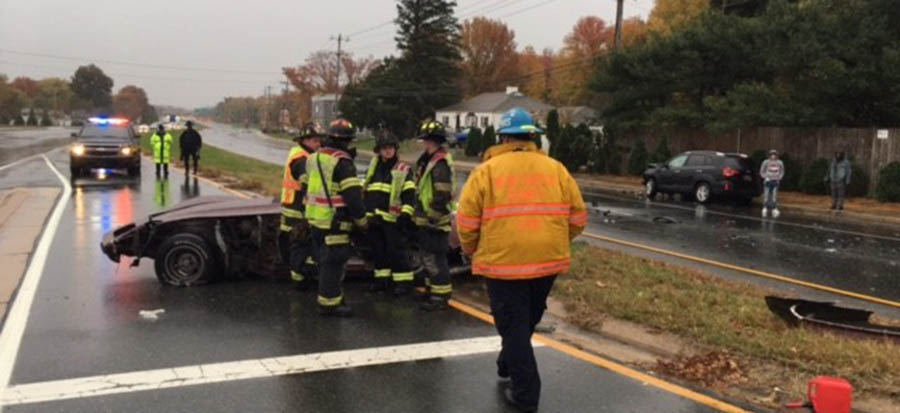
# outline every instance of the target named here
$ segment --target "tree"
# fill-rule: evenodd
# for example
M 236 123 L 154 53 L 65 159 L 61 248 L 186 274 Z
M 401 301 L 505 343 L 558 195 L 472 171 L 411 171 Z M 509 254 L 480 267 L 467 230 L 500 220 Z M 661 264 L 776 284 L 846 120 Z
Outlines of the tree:
M 466 143 L 465 152 L 466 156 L 473 157 L 479 156 L 479 154 L 483 152 L 484 148 L 482 142 L 483 137 L 480 128 L 476 127 L 472 127 L 469 132 Z
M 546 122 L 547 124 L 546 135 L 550 145 L 548 153 L 553 158 L 557 149 L 557 144 L 560 133 L 559 115 L 557 109 L 553 109 L 548 113 Z
M 337 56 L 335 51 L 320 50 L 312 53 L 305 59 L 304 63 L 293 67 L 282 67 L 282 72 L 296 91 L 288 95 L 285 104 L 293 113 L 297 114 L 298 123 L 305 123 L 311 119 L 311 97 L 320 94 L 342 93 L 345 86 L 353 85 L 362 81 L 381 63 L 371 57 L 355 59 L 351 53 L 343 53 L 341 60 L 341 76 L 347 80 L 338 82 Z
M 14 120 L 19 116 L 22 109 L 25 105 L 28 97 L 19 89 L 11 87 L 7 81 L 8 78 L 4 75 L 0 74 L 0 120 L 3 120 L 3 125 L 8 124 L 9 120 Z
M 492 146 L 497 144 L 497 140 L 495 130 L 495 128 L 491 125 L 486 128 L 482 137 L 481 144 L 481 152 L 483 152 Z
M 518 76 L 518 56 L 516 50 L 515 33 L 502 22 L 482 17 L 475 17 L 474 19 L 464 22 L 462 26 L 460 40 L 462 82 L 465 96 L 473 96 L 484 92 L 495 91 L 504 87 L 506 82 Z
M 568 168 L 571 166 L 570 155 L 573 140 L 575 136 L 575 129 L 570 125 L 565 125 L 562 129 L 556 141 L 557 142 L 550 147 L 553 148 L 553 157 L 557 160 L 562 163 Z
M 594 69 L 594 61 L 611 48 L 612 33 L 603 20 L 595 16 L 587 16 L 579 19 L 570 33 L 566 35 L 561 55 L 556 61 L 556 70 L 565 73 L 559 78 L 558 86 L 555 90 L 553 101 L 561 105 L 578 105 L 588 103 L 590 89 L 586 88 Z
M 546 102 L 552 101 L 552 93 L 555 87 L 555 77 L 554 67 L 556 55 L 552 49 L 546 48 L 539 55 L 531 45 L 528 45 L 518 57 L 518 64 L 521 68 L 520 85 L 520 89 L 524 94 Z
M 30 78 L 26 77 L 16 77 L 10 84 L 10 86 L 23 92 L 30 102 L 37 97 L 39 89 L 38 86 L 38 82 Z
M 146 123 L 151 123 L 158 122 L 159 118 L 158 113 L 156 109 L 153 105 L 147 105 L 141 115 L 141 122 Z
M 24 118 L 20 114 L 15 116 L 13 124 L 16 126 L 25 126 L 26 123 Z
M 575 172 L 579 171 L 582 167 L 588 165 L 591 152 L 594 146 L 593 134 L 588 125 L 583 123 L 574 128 L 574 138 L 571 145 L 569 153 L 569 170 Z
M 701 15 L 703 11 L 709 8 L 709 0 L 657 0 L 650 13 L 649 20 L 649 26 L 650 30 L 661 35 L 666 36 L 692 23 L 694 19 Z
M 118 115 L 124 116 L 133 122 L 138 120 L 146 112 L 149 102 L 145 92 L 143 89 L 133 85 L 127 85 L 121 89 L 115 96 L 113 100 L 113 110 Z
M 649 155 L 643 140 L 638 140 L 633 148 L 629 157 L 627 169 L 628 174 L 636 176 L 640 176 L 647 167 L 648 163 Z
M 48 127 L 49 126 L 53 126 L 53 122 L 50 117 L 49 112 L 48 110 L 45 110 L 42 117 L 40 121 L 40 126 Z
M 69 82 L 64 79 L 58 78 L 48 78 L 38 81 L 38 93 L 35 102 L 36 106 L 46 109 L 50 109 L 56 112 L 68 113 L 72 108 L 74 95 L 70 87 Z
M 97 66 L 91 64 L 87 66 L 80 66 L 73 75 L 71 82 L 71 88 L 76 97 L 82 100 L 89 110 L 110 110 L 112 102 L 112 94 L 113 80 L 109 77 Z
M 666 136 L 663 136 L 658 143 L 658 144 L 652 155 L 650 157 L 650 162 L 655 163 L 662 163 L 666 161 L 672 157 L 671 152 L 669 148 L 668 139 Z
M 38 126 L 38 120 L 37 116 L 33 107 L 31 107 L 29 111 L 28 118 L 26 124 L 26 125 L 31 126 Z

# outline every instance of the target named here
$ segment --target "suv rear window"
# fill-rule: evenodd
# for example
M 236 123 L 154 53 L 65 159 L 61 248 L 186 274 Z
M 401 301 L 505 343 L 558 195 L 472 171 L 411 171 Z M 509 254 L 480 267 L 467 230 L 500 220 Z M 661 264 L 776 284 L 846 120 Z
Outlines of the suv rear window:
M 103 125 L 87 125 L 83 127 L 81 137 L 100 138 L 106 137 L 113 138 L 131 138 L 132 136 L 129 126 Z
M 725 159 L 724 166 L 729 167 L 740 170 L 753 170 L 753 164 L 751 160 L 747 158 L 728 156 Z
M 712 161 L 708 155 L 690 155 L 685 165 L 687 167 L 704 166 L 711 165 Z

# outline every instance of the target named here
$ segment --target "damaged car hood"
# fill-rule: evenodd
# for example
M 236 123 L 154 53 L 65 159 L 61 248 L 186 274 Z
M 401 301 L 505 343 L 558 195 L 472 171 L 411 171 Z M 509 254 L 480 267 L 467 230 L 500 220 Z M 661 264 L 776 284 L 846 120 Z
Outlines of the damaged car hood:
M 169 209 L 149 216 L 148 221 L 161 222 L 161 223 L 192 219 L 207 218 L 222 218 L 257 215 L 280 214 L 281 206 L 279 202 L 270 198 L 260 199 L 241 199 L 224 196 L 209 196 L 196 198 L 185 201 Z

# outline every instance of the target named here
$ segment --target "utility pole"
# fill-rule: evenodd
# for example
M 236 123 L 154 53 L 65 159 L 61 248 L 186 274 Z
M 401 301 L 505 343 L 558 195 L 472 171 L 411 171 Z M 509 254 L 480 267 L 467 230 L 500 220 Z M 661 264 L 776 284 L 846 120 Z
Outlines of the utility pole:
M 337 72 L 336 81 L 336 95 L 340 95 L 340 76 L 341 72 L 342 52 L 342 43 L 351 41 L 349 37 L 345 37 L 341 34 L 339 34 L 336 39 L 337 41 L 337 51 L 336 74 Z M 332 35 L 331 40 L 336 40 Z
M 622 42 L 622 28 L 623 6 L 624 0 L 617 0 L 617 11 L 616 15 L 615 36 L 614 45 L 615 51 L 619 49 Z

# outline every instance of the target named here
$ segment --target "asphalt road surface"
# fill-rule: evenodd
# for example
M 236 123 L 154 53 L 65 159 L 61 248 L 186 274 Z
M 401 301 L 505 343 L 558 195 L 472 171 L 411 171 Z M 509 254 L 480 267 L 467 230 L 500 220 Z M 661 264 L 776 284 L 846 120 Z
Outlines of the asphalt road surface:
M 45 128 L 8 128 L 4 127 L 0 129 L 0 167 L 28 156 L 45 152 L 53 148 L 66 144 L 70 139 L 69 134 L 78 128 L 51 127 Z
M 411 300 L 394 300 L 368 294 L 361 283 L 349 283 L 346 294 L 357 315 L 348 319 L 324 319 L 316 314 L 315 294 L 294 292 L 288 284 L 262 280 L 218 283 L 196 288 L 170 288 L 158 284 L 149 259 L 134 268 L 107 260 L 98 245 L 105 232 L 190 197 L 221 194 L 213 185 L 186 179 L 176 170 L 167 181 L 156 181 L 147 162 L 139 182 L 113 175 L 76 180 L 70 198 L 62 200 L 64 207 L 30 306 L 17 354 L 0 371 L 11 369 L 10 386 L 0 393 L 6 411 L 65 412 L 122 411 L 288 411 L 495 412 L 512 411 L 503 404 L 496 379 L 494 361 L 499 342 L 493 327 L 462 312 L 421 313 Z M 648 411 L 683 412 L 711 411 L 712 407 L 606 369 L 548 347 L 536 349 L 544 384 L 541 410 L 549 412 Z M 0 171 L 0 187 L 64 185 L 40 157 Z M 54 166 L 65 175 L 69 169 L 66 153 L 61 150 L 51 155 Z M 141 315 L 140 311 L 150 311 L 157 317 Z
M 596 206 L 587 231 L 649 246 L 680 252 L 863 294 L 900 302 L 900 228 L 877 225 L 861 225 L 842 223 L 835 220 L 795 216 L 786 208 L 779 219 L 760 219 L 758 208 L 732 206 L 725 202 L 704 206 L 686 202 L 668 201 L 654 202 L 584 190 L 585 199 Z M 282 163 L 289 144 L 254 132 L 218 124 L 204 131 L 211 144 L 274 163 Z M 859 304 L 883 314 L 900 315 L 898 309 L 843 299 L 855 305 Z M 802 290 L 798 292 L 802 297 L 830 300 L 837 296 Z M 743 274 L 742 278 L 778 290 L 784 288 L 784 283 L 764 282 Z M 461 186 L 467 177 L 466 173 L 457 173 Z M 717 269 L 708 267 L 704 270 L 722 273 Z M 368 162 L 356 162 L 363 169 Z

